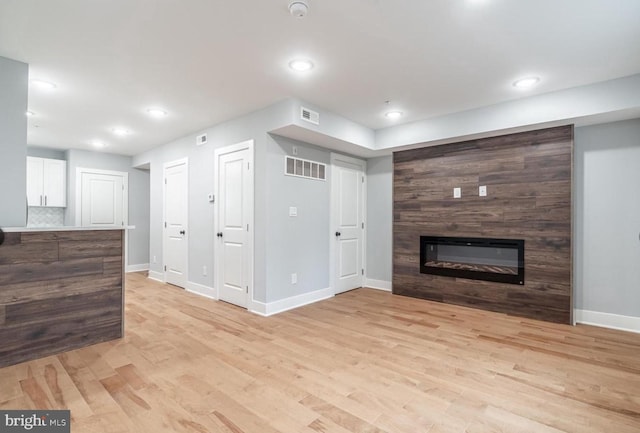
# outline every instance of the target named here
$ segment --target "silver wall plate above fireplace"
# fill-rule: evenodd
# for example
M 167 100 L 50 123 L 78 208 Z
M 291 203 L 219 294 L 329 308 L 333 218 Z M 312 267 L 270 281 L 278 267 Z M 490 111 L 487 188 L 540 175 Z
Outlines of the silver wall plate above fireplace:
M 420 236 L 420 273 L 462 278 L 524 285 L 524 240 L 510 239 L 478 238 Z

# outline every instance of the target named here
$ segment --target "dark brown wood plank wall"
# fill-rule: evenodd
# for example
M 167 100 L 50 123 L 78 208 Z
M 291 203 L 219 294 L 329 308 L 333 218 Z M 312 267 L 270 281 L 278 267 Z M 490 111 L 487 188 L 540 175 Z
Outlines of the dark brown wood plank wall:
M 572 311 L 571 195 L 572 179 L 573 125 L 398 152 L 394 154 L 393 293 L 555 322 L 570 323 Z M 421 274 L 419 269 L 420 235 L 525 239 L 525 285 L 516 285 Z M 453 187 L 462 187 L 462 199 L 453 199 Z M 488 197 L 479 197 L 478 189 L 482 185 L 487 185 Z
M 83 230 L 79 231 L 31 232 L 6 233 L 5 243 L 0 246 L 0 367 L 122 337 L 123 321 L 123 230 Z

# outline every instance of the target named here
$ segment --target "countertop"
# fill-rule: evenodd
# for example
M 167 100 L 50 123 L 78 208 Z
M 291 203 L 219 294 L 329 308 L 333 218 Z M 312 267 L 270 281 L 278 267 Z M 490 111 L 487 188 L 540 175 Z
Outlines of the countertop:
M 58 227 L 0 227 L 3 231 L 7 233 L 16 232 L 48 232 L 71 231 L 84 231 L 107 230 L 126 230 L 135 229 L 135 226 L 124 226 L 102 227 L 88 227 L 66 226 L 62 226 Z

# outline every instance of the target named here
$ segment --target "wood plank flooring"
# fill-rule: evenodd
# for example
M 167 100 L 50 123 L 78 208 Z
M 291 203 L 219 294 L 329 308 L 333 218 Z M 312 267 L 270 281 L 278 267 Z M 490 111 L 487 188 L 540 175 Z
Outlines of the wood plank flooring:
M 73 432 L 317 433 L 321 432 L 356 433 L 597 432 L 637 433 L 640 429 L 640 335 L 585 326 L 570 327 L 394 295 L 365 288 L 269 318 L 257 316 L 228 304 L 205 299 L 147 279 L 141 274 L 127 275 L 125 338 L 0 369 L 0 409 L 70 408 Z

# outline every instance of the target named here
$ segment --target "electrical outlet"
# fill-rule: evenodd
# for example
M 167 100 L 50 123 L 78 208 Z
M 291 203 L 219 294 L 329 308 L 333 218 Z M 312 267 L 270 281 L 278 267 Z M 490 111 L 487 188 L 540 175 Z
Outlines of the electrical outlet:
M 155 254 L 153 257 L 153 262 L 154 264 L 158 262 L 157 261 Z
M 202 274 L 203 276 L 207 276 L 207 267 L 205 266 L 203 266 L 202 270 Z
M 461 198 L 461 188 L 459 187 L 457 187 L 453 189 L 453 197 L 456 198 Z
M 297 284 L 297 273 L 292 273 L 291 276 L 291 284 Z
M 487 196 L 487 187 L 485 186 L 479 186 L 479 195 L 480 197 L 484 197 Z
M 297 217 L 297 207 L 289 207 L 289 216 L 292 217 Z

